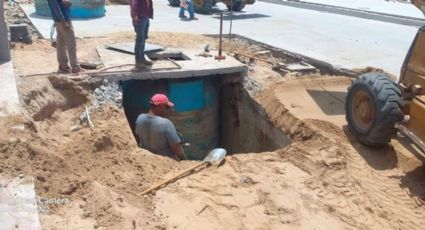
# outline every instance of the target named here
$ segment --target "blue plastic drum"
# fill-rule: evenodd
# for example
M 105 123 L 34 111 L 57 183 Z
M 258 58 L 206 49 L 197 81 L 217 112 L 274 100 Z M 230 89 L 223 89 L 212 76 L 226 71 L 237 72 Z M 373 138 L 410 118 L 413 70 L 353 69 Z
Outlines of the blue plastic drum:
M 90 18 L 103 17 L 105 14 L 105 4 L 104 0 L 70 0 L 72 4 L 71 9 L 71 18 Z M 35 6 L 36 14 L 42 16 L 51 16 L 51 12 L 48 5 L 47 0 L 35 0 Z
M 169 118 L 183 136 L 184 141 L 191 145 L 185 148 L 185 151 L 187 159 L 194 160 L 201 160 L 207 155 L 209 151 L 217 147 L 218 143 L 219 125 L 219 113 L 218 102 L 219 98 L 217 80 L 216 76 L 209 76 L 201 78 L 175 79 L 166 79 L 153 81 L 149 80 L 142 81 L 134 80 L 130 80 L 122 82 L 123 92 L 123 105 L 131 128 L 134 132 L 134 124 L 137 117 L 140 113 L 146 113 L 149 109 L 149 98 L 156 93 L 165 93 L 175 105 L 174 111 L 170 114 Z

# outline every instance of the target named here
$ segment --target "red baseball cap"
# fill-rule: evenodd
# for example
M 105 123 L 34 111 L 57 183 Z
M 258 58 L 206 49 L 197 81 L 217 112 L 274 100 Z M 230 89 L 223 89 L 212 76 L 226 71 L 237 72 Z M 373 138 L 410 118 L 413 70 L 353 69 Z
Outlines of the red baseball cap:
M 175 105 L 171 102 L 170 102 L 167 96 L 163 94 L 158 94 L 160 93 L 153 95 L 150 101 L 151 104 L 156 105 L 160 105 L 165 104 L 170 107 L 172 107 Z

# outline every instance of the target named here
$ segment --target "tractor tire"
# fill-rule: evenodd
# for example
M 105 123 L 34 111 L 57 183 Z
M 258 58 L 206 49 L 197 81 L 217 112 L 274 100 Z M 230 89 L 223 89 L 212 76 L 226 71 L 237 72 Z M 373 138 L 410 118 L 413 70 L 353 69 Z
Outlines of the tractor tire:
M 396 136 L 397 130 L 395 125 L 403 120 L 401 92 L 396 83 L 389 79 L 387 75 L 380 73 L 369 73 L 361 75 L 357 80 L 356 79 L 348 89 L 345 106 L 346 114 L 346 118 L 350 132 L 355 136 L 358 141 L 365 145 L 375 147 L 383 146 L 389 143 L 392 137 Z
M 232 10 L 235 12 L 239 12 L 243 10 L 242 9 L 246 6 L 247 3 L 246 0 L 234 0 L 233 3 L 233 7 L 231 7 L 230 2 L 230 0 L 227 5 L 226 5 L 229 11 Z
M 168 0 L 170 5 L 174 7 L 180 6 L 180 2 L 181 4 L 180 0 Z
M 193 1 L 195 12 L 203 14 L 210 14 L 213 6 L 215 2 L 215 0 L 193 0 Z

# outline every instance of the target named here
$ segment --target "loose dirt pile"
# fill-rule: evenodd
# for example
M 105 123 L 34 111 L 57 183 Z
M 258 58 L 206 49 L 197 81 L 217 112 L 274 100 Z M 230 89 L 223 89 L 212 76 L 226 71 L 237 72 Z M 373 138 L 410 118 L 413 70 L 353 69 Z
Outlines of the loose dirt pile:
M 26 131 L 11 131 L 5 134 L 1 140 L 1 158 L 0 167 L 3 171 L 2 175 L 16 176 L 22 174 L 34 176 L 37 195 L 45 199 L 68 199 L 71 203 L 64 205 L 41 207 L 48 210 L 42 217 L 43 226 L 47 229 L 59 229 L 71 219 L 81 228 L 90 229 L 96 225 L 114 229 L 121 228 L 128 229 L 134 224 L 139 228 L 148 224 L 159 223 L 151 213 L 152 205 L 150 199 L 138 196 L 139 193 L 169 173 L 180 169 L 190 164 L 190 162 L 184 162 L 177 164 L 173 160 L 157 156 L 138 148 L 122 111 L 113 105 L 106 105 L 92 112 L 92 120 L 96 128 L 92 130 L 85 124 L 80 124 L 80 114 L 84 109 L 83 105 L 88 101 L 88 91 L 83 87 L 95 86 L 99 83 L 85 81 L 78 83 L 72 82 L 65 78 L 52 77 L 23 82 L 20 89 L 27 111 L 28 121 L 20 121 L 25 124 Z M 3 121 L 9 125 L 14 122 L 19 124 L 17 120 Z M 52 219 L 50 215 L 57 216 Z
M 54 205 L 41 203 L 39 208 L 43 227 L 49 229 L 224 229 L 422 229 L 425 224 L 425 209 L 421 200 L 425 194 L 423 169 L 417 161 L 401 157 L 397 150 L 391 147 L 375 151 L 360 146 L 345 131 L 344 124 L 330 122 L 320 116 L 343 116 L 343 114 L 327 114 L 319 109 L 300 119 L 297 113 L 310 106 L 316 106 L 313 100 L 300 100 L 309 95 L 323 97 L 311 90 L 322 90 L 327 94 L 336 95 L 340 87 L 332 88 L 324 83 L 334 81 L 336 77 L 316 74 L 303 76 L 304 80 L 290 74 L 283 78 L 281 74 L 272 71 L 270 65 L 257 63 L 251 65 L 249 76 L 261 89 L 254 100 L 263 106 L 271 122 L 290 136 L 293 143 L 272 153 L 231 155 L 221 167 L 212 166 L 170 185 L 153 195 L 143 196 L 138 195 L 146 188 L 194 164 L 196 162 L 179 162 L 152 154 L 137 147 L 122 110 L 112 104 L 106 104 L 93 111 L 91 115 L 95 128 L 91 130 L 85 122 L 81 123 L 80 115 L 91 101 L 91 95 L 102 83 L 96 79 L 70 80 L 65 77 L 24 77 L 20 79 L 19 89 L 25 111 L 25 118 L 12 118 L 0 121 L 3 127 L 10 127 L 0 134 L 0 168 L 2 176 L 33 175 L 38 198 L 63 200 Z M 54 71 L 56 66 L 54 52 L 45 41 L 40 40 L 21 49 L 15 48 L 13 55 L 18 73 L 25 74 Z M 202 48 L 206 44 L 215 44 L 216 39 L 184 34 L 153 33 L 149 41 L 165 46 L 178 47 Z M 105 38 L 79 40 L 81 56 L 91 59 L 96 58 L 93 45 L 133 40 L 132 34 L 124 35 L 112 35 Z M 288 104 L 286 91 L 296 87 L 300 93 L 290 92 L 293 97 L 301 97 L 296 104 Z M 343 79 L 333 83 L 338 86 L 345 86 L 349 80 Z M 249 53 L 257 49 L 242 45 L 242 49 Z M 30 55 L 44 57 L 42 61 L 33 57 L 29 63 Z M 331 106 L 340 107 L 343 103 L 336 103 Z M 193 42 L 186 42 L 193 37 Z

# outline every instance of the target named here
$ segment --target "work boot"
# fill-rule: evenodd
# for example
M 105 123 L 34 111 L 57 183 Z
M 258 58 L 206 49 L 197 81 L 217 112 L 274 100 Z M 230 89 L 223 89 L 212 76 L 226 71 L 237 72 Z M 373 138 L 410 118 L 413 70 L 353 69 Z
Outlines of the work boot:
M 71 68 L 67 65 L 59 65 L 58 72 L 61 73 L 69 73 L 71 72 Z
M 141 62 L 137 62 L 135 65 L 135 68 L 138 69 L 146 69 L 147 67 L 147 65 L 146 65 Z
M 73 67 L 72 68 L 71 72 L 74 73 L 80 73 L 85 71 L 78 65 Z
M 153 62 L 145 59 L 146 60 L 141 61 L 141 63 L 147 66 L 152 66 L 153 64 Z

